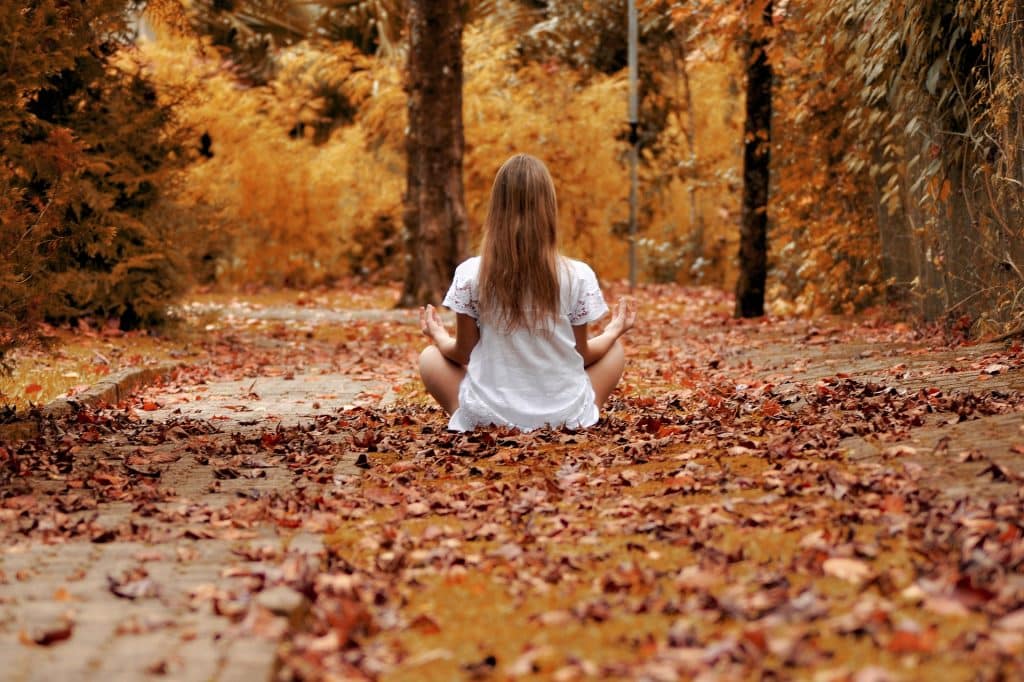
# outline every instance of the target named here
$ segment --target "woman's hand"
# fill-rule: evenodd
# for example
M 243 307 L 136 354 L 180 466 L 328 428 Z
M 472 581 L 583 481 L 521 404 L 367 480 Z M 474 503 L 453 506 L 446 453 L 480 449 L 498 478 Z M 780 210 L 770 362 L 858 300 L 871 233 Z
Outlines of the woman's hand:
M 436 309 L 430 304 L 420 309 L 420 323 L 421 331 L 437 345 L 440 347 L 446 343 L 451 341 L 451 337 L 440 318 Z
M 460 313 L 456 315 L 456 336 L 452 336 L 445 327 L 437 311 L 433 306 L 429 304 L 420 309 L 420 326 L 422 333 L 432 340 L 439 350 L 448 360 L 464 366 L 469 364 L 470 354 L 480 338 L 476 319 L 468 315 Z
M 612 334 L 616 339 L 626 333 L 634 326 L 637 316 L 636 301 L 628 297 L 619 300 L 616 306 L 612 317 L 605 329 L 605 333 Z
M 636 304 L 633 299 L 627 297 L 619 300 L 614 309 L 613 315 L 601 334 L 592 338 L 588 336 L 586 324 L 578 325 L 573 327 L 577 351 L 583 359 L 584 367 L 589 367 L 600 360 L 614 347 L 617 340 L 634 326 L 637 316 Z

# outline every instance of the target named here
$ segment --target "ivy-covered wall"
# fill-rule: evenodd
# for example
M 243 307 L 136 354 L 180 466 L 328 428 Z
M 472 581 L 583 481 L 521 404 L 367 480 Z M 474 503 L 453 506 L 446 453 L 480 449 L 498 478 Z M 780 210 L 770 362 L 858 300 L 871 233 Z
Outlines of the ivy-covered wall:
M 795 97 L 778 124 L 817 151 L 805 157 L 803 172 L 821 180 L 802 192 L 795 181 L 779 193 L 780 229 L 798 245 L 794 253 L 813 252 L 819 263 L 811 269 L 794 257 L 780 259 L 798 292 L 809 280 L 795 275 L 799 267 L 822 274 L 821 292 L 832 287 L 831 300 L 841 301 L 858 288 L 846 289 L 852 278 L 871 296 L 881 289 L 893 300 L 910 302 L 928 317 L 971 318 L 981 333 L 1024 316 L 1024 130 L 1024 19 L 1015 0 L 950 0 L 922 3 L 914 0 L 839 1 L 809 4 L 784 21 L 780 56 L 796 66 L 779 86 Z M 828 173 L 814 172 L 806 164 L 815 163 Z

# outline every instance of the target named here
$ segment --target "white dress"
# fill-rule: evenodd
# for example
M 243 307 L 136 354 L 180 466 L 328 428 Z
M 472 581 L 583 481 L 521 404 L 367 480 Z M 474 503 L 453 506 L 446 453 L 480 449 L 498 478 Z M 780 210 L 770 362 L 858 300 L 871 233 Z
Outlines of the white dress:
M 499 425 L 515 427 L 525 431 L 547 426 L 555 427 L 584 428 L 592 425 L 600 419 L 594 392 L 581 357 L 575 348 L 574 326 L 595 321 L 608 311 L 594 272 L 584 263 L 563 257 L 560 275 L 561 310 L 548 337 L 522 329 L 505 332 L 479 320 L 478 276 L 480 257 L 473 257 L 459 265 L 443 303 L 446 307 L 477 319 L 481 337 L 471 353 L 466 375 L 459 389 L 459 407 L 451 417 L 448 429 L 467 432 L 479 425 Z

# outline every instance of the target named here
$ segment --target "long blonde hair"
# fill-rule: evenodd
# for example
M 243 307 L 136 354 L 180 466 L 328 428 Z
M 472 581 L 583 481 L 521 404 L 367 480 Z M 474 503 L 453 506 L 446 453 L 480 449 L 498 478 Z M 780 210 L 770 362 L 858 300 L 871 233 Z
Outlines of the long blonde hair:
M 557 246 L 557 200 L 553 181 L 545 164 L 535 157 L 525 154 L 516 154 L 501 166 L 493 183 L 488 211 L 484 222 L 479 277 L 479 302 L 484 319 L 507 331 L 524 328 L 539 331 L 548 329 L 547 322 L 556 318 L 560 309 L 559 265 L 560 261 Z

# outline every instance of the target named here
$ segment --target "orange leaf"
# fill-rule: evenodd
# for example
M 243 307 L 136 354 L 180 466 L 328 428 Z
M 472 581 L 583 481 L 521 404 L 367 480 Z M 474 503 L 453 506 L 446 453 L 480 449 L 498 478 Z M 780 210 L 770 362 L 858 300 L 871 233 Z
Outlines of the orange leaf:
M 905 509 L 905 503 L 902 497 L 890 494 L 883 498 L 881 505 L 881 509 L 886 512 L 893 513 L 903 513 Z
M 952 192 L 952 188 L 950 180 L 946 179 L 943 183 L 941 187 L 940 194 L 940 200 L 944 202 L 948 200 Z
M 32 394 L 41 391 L 43 387 L 39 384 L 33 383 L 25 387 L 23 391 L 27 394 Z
M 839 557 L 826 559 L 823 564 L 823 569 L 825 574 L 841 579 L 854 584 L 862 584 L 870 578 L 872 573 L 870 566 L 866 563 L 858 559 Z
M 937 637 L 935 630 L 929 629 L 922 632 L 912 632 L 905 630 L 899 630 L 895 632 L 887 647 L 889 651 L 897 654 L 910 653 L 931 653 L 935 646 Z

